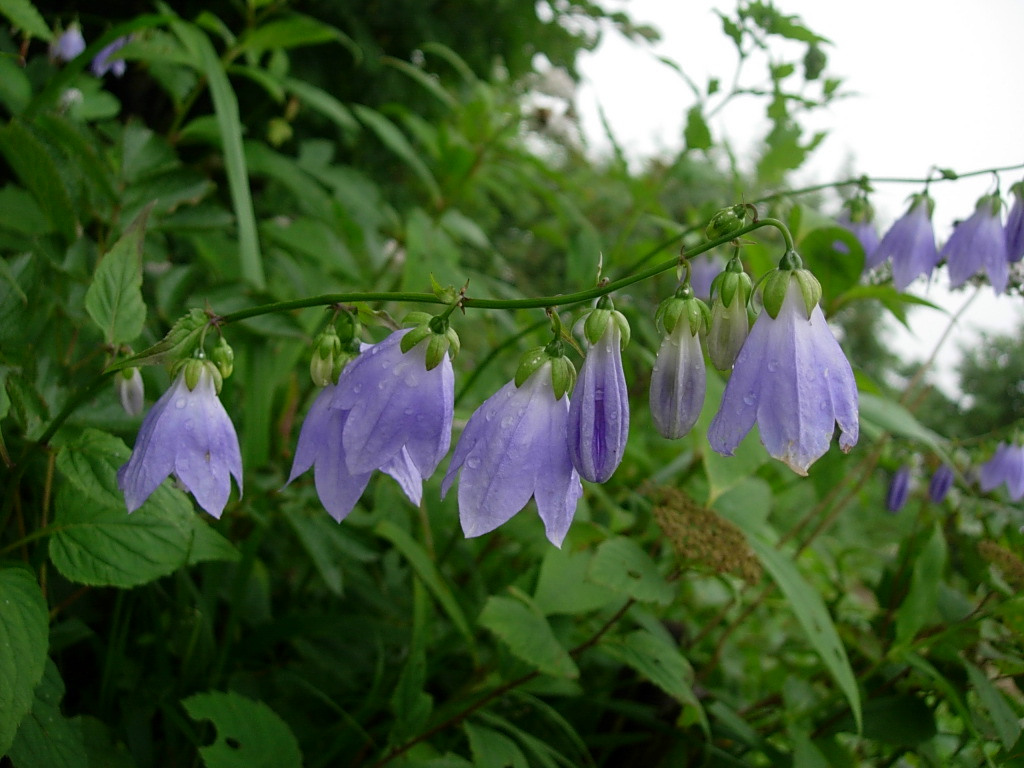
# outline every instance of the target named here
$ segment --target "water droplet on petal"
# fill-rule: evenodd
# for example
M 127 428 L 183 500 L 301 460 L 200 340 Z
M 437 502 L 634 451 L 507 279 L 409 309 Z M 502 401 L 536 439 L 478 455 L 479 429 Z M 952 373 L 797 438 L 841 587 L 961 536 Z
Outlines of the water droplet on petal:
M 408 407 L 403 410 L 404 415 L 409 416 L 413 415 L 415 412 L 413 408 L 412 407 Z
M 177 399 L 175 403 L 175 407 L 179 409 L 183 409 L 186 405 L 186 399 L 182 397 L 182 398 Z
M 379 390 L 383 390 L 385 387 L 385 382 L 381 381 L 377 384 L 378 391 Z
M 507 429 L 511 428 L 515 421 L 514 416 L 508 415 L 503 417 L 501 421 L 501 425 L 502 429 Z
M 419 379 L 415 374 L 410 373 L 405 377 L 404 381 L 405 385 L 411 388 L 417 387 L 419 383 Z
M 361 391 L 362 387 L 362 385 L 357 383 L 352 386 L 352 389 L 353 393 L 357 394 Z
M 471 469 L 476 469 L 480 467 L 481 462 L 479 458 L 474 456 L 467 458 L 466 463 L 467 467 Z
M 743 402 L 748 406 L 753 406 L 757 401 L 757 397 L 755 392 L 749 392 L 743 396 Z
M 779 362 L 776 360 L 772 360 L 768 362 L 768 368 L 769 372 L 773 372 L 773 373 L 777 371 L 779 367 Z
M 184 424 L 184 429 L 188 432 L 192 432 L 194 429 L 194 423 L 192 419 L 187 419 Z

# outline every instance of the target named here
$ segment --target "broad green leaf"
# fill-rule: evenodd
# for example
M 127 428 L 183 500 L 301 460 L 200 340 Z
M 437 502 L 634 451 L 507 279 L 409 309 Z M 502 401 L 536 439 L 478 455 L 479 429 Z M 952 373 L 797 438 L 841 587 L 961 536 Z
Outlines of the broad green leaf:
M 491 595 L 478 618 L 478 623 L 502 639 L 516 657 L 546 674 L 574 679 L 579 676 L 579 670 L 567 651 L 556 638 L 552 629 L 539 609 L 534 604 L 508 597 Z
M 32 99 L 32 85 L 23 68 L 18 65 L 14 56 L 0 56 L 0 104 L 6 106 L 9 113 L 14 116 L 21 115 Z
M 831 305 L 831 311 L 834 313 L 847 304 L 852 302 L 866 300 L 878 300 L 905 327 L 910 329 L 907 314 L 907 306 L 922 306 L 948 314 L 943 308 L 923 298 L 907 293 L 898 292 L 892 285 L 885 284 L 879 285 L 862 285 L 858 284 L 849 288 L 839 295 Z
M 829 613 L 820 595 L 804 578 L 789 556 L 777 550 L 758 536 L 748 535 L 748 541 L 760 560 L 788 601 L 808 639 L 845 696 L 853 713 L 858 732 L 862 730 L 863 723 L 859 688 L 844 647 Z
M 254 29 L 241 40 L 238 48 L 242 51 L 251 51 L 258 57 L 268 50 L 284 49 L 338 42 L 345 46 L 357 60 L 361 57 L 361 50 L 354 40 L 339 29 L 312 17 L 297 13 L 292 13 L 287 16 L 273 19 Z
M 217 737 L 213 744 L 198 749 L 206 768 L 301 768 L 303 760 L 297 740 L 288 726 L 268 705 L 233 692 L 211 692 L 195 694 L 181 702 L 191 719 L 212 721 L 217 730 Z
M 950 464 L 954 463 L 949 456 L 945 439 L 931 430 L 925 427 L 903 406 L 889 399 L 863 392 L 859 396 L 859 410 L 862 429 L 866 436 L 876 440 L 884 431 L 899 437 L 904 437 L 917 441 L 930 448 Z
M 467 721 L 462 725 L 468 739 L 474 763 L 478 768 L 529 768 L 529 762 L 517 744 L 510 738 L 499 731 Z
M 31 713 L 23 720 L 9 752 L 9 757 L 16 768 L 32 768 L 38 766 L 48 768 L 89 768 L 90 760 L 86 752 L 81 718 L 68 719 L 61 714 L 60 705 L 65 693 L 65 686 L 54 663 L 47 658 L 43 679 L 35 689 Z
M 406 254 L 402 282 L 403 289 L 413 291 L 424 291 L 429 289 L 433 279 L 443 284 L 457 284 L 461 276 L 459 264 L 460 250 L 448 233 L 422 209 L 417 207 L 408 214 L 406 225 Z
M 842 293 L 858 283 L 863 270 L 864 258 L 863 247 L 854 235 L 848 229 L 837 226 L 826 226 L 811 230 L 799 242 L 798 249 L 806 267 L 811 270 L 821 284 L 823 305 L 831 312 L 836 300 Z M 841 243 L 845 248 L 845 253 L 836 246 Z
M 33 196 L 49 222 L 69 243 L 77 237 L 77 215 L 68 192 L 62 181 L 62 176 L 53 157 L 35 135 L 19 121 L 12 121 L 0 127 L 0 152 L 6 159 L 10 167 Z
M 962 660 L 970 682 L 987 713 L 1004 748 L 1009 751 L 1021 736 L 1022 730 L 1020 720 L 1002 692 L 997 688 L 983 671 L 968 661 Z
M 343 572 L 341 566 L 341 553 L 335 543 L 335 537 L 339 536 L 337 524 L 320 510 L 315 510 L 314 514 L 305 514 L 303 509 L 287 508 L 285 512 L 285 516 L 328 590 L 340 598 L 343 594 Z
M 631 667 L 678 701 L 683 707 L 693 707 L 705 734 L 710 735 L 710 727 L 704 709 L 691 687 L 694 676 L 693 669 L 677 647 L 664 638 L 645 629 L 639 629 L 622 638 L 607 637 L 600 645 L 602 650 Z
M 0 0 L 0 14 L 6 16 L 12 25 L 28 36 L 38 38 L 48 42 L 53 40 L 53 33 L 33 4 L 28 0 Z
M 565 549 L 549 548 L 542 562 L 534 595 L 535 602 L 546 615 L 563 614 L 576 616 L 605 607 L 612 602 L 621 599 L 617 592 L 587 580 L 587 574 L 594 554 L 588 551 L 572 552 Z
M 487 724 L 503 731 L 510 736 L 529 753 L 532 758 L 529 764 L 540 766 L 544 768 L 555 768 L 559 766 L 566 768 L 575 768 L 581 764 L 580 760 L 571 760 L 551 746 L 547 739 L 538 738 L 525 730 L 521 729 L 505 718 L 497 715 L 490 711 L 482 711 L 477 714 L 477 718 Z
M 326 91 L 297 78 L 284 78 L 280 81 L 284 87 L 301 101 L 334 122 L 343 132 L 347 137 L 353 137 L 359 133 L 360 125 L 349 108 L 335 97 Z
M 191 562 L 234 559 L 238 555 L 232 546 L 198 517 L 187 497 L 167 484 L 161 485 L 140 509 L 129 515 L 117 485 L 116 471 L 129 458 L 130 452 L 120 439 L 96 430 L 87 430 L 75 441 L 63 447 L 57 458 L 57 468 L 64 481 L 59 487 L 55 499 L 56 516 L 52 524 L 49 552 L 54 565 L 66 578 L 82 584 L 124 587 L 138 586 L 166 575 Z
M 207 35 L 195 25 L 180 21 L 174 21 L 172 27 L 185 46 L 198 56 L 202 73 L 206 76 L 217 119 L 230 193 L 238 227 L 239 255 L 242 276 L 257 289 L 266 288 L 266 282 L 242 141 L 244 130 L 240 120 L 238 102 L 219 57 Z
M 687 111 L 687 120 L 684 132 L 684 139 L 688 150 L 709 150 L 713 144 L 711 134 L 702 112 L 700 105 L 695 105 Z
M 6 753 L 14 740 L 20 723 L 33 706 L 33 692 L 43 675 L 47 658 L 49 617 L 46 602 L 32 574 L 23 568 L 13 567 L 0 570 L 0 638 L 0 706 L 0 754 Z
M 910 643 L 935 614 L 940 585 L 945 567 L 947 556 L 946 540 L 940 525 L 936 524 L 927 542 L 917 555 L 914 561 L 909 591 L 897 611 L 895 647 L 901 647 Z
M 458 630 L 468 642 L 471 649 L 474 649 L 473 633 L 463 612 L 426 550 L 408 534 L 386 520 L 379 523 L 374 530 L 375 534 L 391 542 L 409 562 L 416 574 L 424 583 Z
M 813 742 L 806 731 L 795 725 L 790 725 L 789 732 L 794 742 L 793 763 L 793 768 L 832 768 L 826 758 Z
M 145 324 L 146 310 L 142 295 L 142 249 L 150 207 L 145 207 L 112 248 L 101 260 L 85 297 L 85 306 L 90 316 L 104 334 L 104 339 L 108 344 L 119 345 L 133 341 L 141 332 Z
M 379 112 L 364 105 L 354 104 L 351 108 L 357 117 L 386 147 L 409 167 L 425 186 L 433 203 L 438 204 L 442 197 L 440 189 L 432 173 L 404 134 L 397 128 L 393 122 Z
M 456 99 L 444 89 L 439 80 L 425 70 L 406 61 L 389 56 L 381 56 L 379 60 L 381 64 L 391 67 L 404 74 L 413 80 L 439 101 L 448 107 L 453 108 L 457 105 Z
M 191 355 L 198 345 L 209 319 L 205 312 L 198 308 L 193 308 L 185 315 L 178 319 L 162 340 L 142 351 L 128 358 L 123 358 L 110 365 L 106 370 L 109 373 L 132 367 L 161 364 L 175 362 Z
M 959 682 L 954 684 L 926 659 L 914 652 L 909 652 L 902 658 L 909 666 L 917 670 L 929 678 L 943 695 L 950 709 L 959 716 L 963 725 L 976 743 L 981 744 L 985 741 L 977 729 L 975 724 L 974 715 L 965 703 L 961 695 L 962 687 Z M 995 766 L 989 758 L 987 765 Z
M 601 542 L 590 565 L 589 574 L 592 581 L 642 602 L 652 602 L 665 605 L 671 602 L 675 594 L 674 588 L 665 579 L 650 556 L 631 538 L 617 537 Z

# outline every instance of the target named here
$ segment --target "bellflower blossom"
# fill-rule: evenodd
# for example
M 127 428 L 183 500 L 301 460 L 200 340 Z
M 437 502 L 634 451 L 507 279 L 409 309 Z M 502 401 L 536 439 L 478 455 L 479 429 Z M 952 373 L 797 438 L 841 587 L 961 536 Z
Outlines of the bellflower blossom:
M 1001 484 L 1005 483 L 1011 500 L 1017 501 L 1024 497 L 1024 447 L 1000 443 L 992 457 L 980 467 L 979 474 L 980 487 L 983 492 L 988 492 L 993 490 Z
M 489 532 L 506 522 L 534 498 L 548 538 L 556 546 L 560 547 L 572 521 L 577 503 L 582 494 L 580 478 L 570 459 L 568 445 L 568 424 L 569 402 L 565 392 L 569 385 L 564 366 L 572 367 L 564 357 L 546 359 L 517 386 L 516 381 L 510 382 L 485 401 L 470 418 L 458 442 L 442 485 L 442 497 L 446 495 L 455 479 L 459 477 L 458 498 L 461 524 L 466 537 L 475 537 Z
M 133 417 L 141 414 L 144 406 L 144 384 L 138 368 L 133 367 L 122 370 L 115 375 L 115 388 L 124 412 Z
M 131 41 L 131 35 L 119 37 L 100 50 L 90 64 L 90 69 L 96 77 L 102 77 L 109 72 L 118 78 L 122 78 L 126 71 L 126 61 L 122 58 L 110 59 L 113 55 Z
M 582 364 L 570 404 L 568 428 L 569 450 L 573 465 L 582 477 L 592 482 L 602 483 L 609 479 L 621 461 L 625 450 L 629 427 L 629 403 L 620 350 L 629 341 L 629 326 L 622 314 L 612 309 L 603 296 L 597 307 L 588 315 L 584 324 L 585 335 L 591 346 Z
M 943 501 L 951 488 L 955 478 L 953 469 L 948 464 L 942 464 L 937 468 L 933 474 L 929 484 L 929 496 L 932 502 L 937 504 Z
M 667 332 L 658 352 L 651 376 L 650 393 L 650 409 L 656 429 L 664 438 L 677 439 L 689 433 L 699 418 L 706 394 L 706 368 L 698 331 L 710 323 L 710 314 L 705 304 L 696 298 L 688 283 L 684 283 L 677 291 L 675 296 L 664 301 L 659 307 L 655 320 Z
M 341 444 L 349 474 L 359 476 L 402 461 L 400 455 L 404 449 L 420 477 L 426 479 L 432 474 L 449 449 L 454 406 L 454 374 L 450 359 L 444 353 L 431 370 L 427 368 L 428 340 L 422 340 L 404 353 L 401 348 L 402 338 L 418 329 L 404 329 L 392 333 L 382 341 L 364 350 L 342 370 L 330 407 L 347 413 L 342 429 Z
M 880 264 L 891 258 L 894 288 L 902 292 L 920 275 L 929 276 L 939 261 L 931 218 L 933 202 L 926 194 L 914 196 L 910 209 L 892 226 L 882 239 L 873 258 L 874 264 Z
M 910 486 L 910 468 L 907 466 L 901 466 L 893 476 L 891 480 L 886 499 L 886 508 L 889 512 L 894 513 L 899 512 L 905 505 L 909 494 Z
M 1020 261 L 1024 255 L 1024 182 L 1018 182 L 1011 187 L 1014 200 L 1008 216 L 1005 228 L 1005 236 L 1007 255 L 1009 262 L 1014 263 Z
M 947 260 L 951 287 L 957 287 L 982 269 L 986 272 L 990 283 L 997 294 L 1004 293 L 1008 281 L 1009 269 L 1005 236 L 1000 220 L 1001 200 L 997 195 L 980 198 L 973 214 L 955 228 L 941 253 Z
M 57 62 L 70 62 L 83 52 L 87 46 L 78 23 L 73 23 L 51 43 L 49 52 L 50 58 Z
M 762 441 L 771 456 L 782 461 L 799 474 L 806 476 L 809 466 L 828 450 L 837 422 L 841 430 L 840 447 L 848 452 L 859 439 L 858 394 L 851 366 L 831 332 L 819 307 L 820 287 L 808 271 L 791 267 L 770 273 L 764 282 L 764 307 L 739 354 L 718 410 L 709 428 L 708 438 L 713 450 L 730 456 L 756 420 Z M 799 265 L 799 257 L 789 251 L 782 261 Z
M 320 391 L 303 422 L 288 484 L 313 466 L 315 487 L 322 504 L 331 516 L 338 522 L 342 521 L 352 510 L 368 484 L 372 471 L 355 474 L 349 470 L 342 437 L 351 411 L 331 407 L 335 396 L 336 385 L 329 384 Z M 379 468 L 394 478 L 412 503 L 418 506 L 422 496 L 422 480 L 406 449 L 402 448 Z
M 235 430 L 217 395 L 218 372 L 211 362 L 191 359 L 186 363 L 168 391 L 156 403 L 142 422 L 130 460 L 117 472 L 118 485 L 124 494 L 129 514 L 139 508 L 165 479 L 173 473 L 192 494 L 203 509 L 214 517 L 220 517 L 229 497 L 232 475 L 240 489 L 242 484 L 241 454 Z
M 711 295 L 710 320 L 706 341 L 709 358 L 717 369 L 725 371 L 731 369 L 749 332 L 748 302 L 752 289 L 752 283 L 737 255 L 726 264 L 725 269 L 713 280 L 710 291 Z

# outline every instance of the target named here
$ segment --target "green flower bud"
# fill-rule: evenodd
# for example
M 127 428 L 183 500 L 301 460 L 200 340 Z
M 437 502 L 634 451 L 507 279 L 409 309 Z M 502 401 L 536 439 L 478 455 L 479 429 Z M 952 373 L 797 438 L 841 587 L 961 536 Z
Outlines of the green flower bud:
M 217 365 L 210 361 L 202 358 L 193 358 L 184 362 L 184 377 L 186 385 L 190 391 L 194 391 L 199 382 L 200 376 L 204 370 L 212 377 L 215 387 L 216 394 L 219 394 L 221 390 L 223 381 L 220 371 Z
M 773 319 L 777 318 L 787 294 L 791 280 L 796 280 L 802 295 L 808 319 L 820 300 L 822 295 L 820 283 L 809 270 L 802 268 L 802 262 L 795 251 L 787 251 L 781 260 L 778 268 L 769 272 L 762 280 L 762 300 L 765 309 Z
M 233 365 L 234 355 L 233 350 L 224 337 L 220 336 L 211 354 L 211 359 L 216 365 L 222 377 L 226 378 L 230 377 L 233 371 Z
M 607 307 L 611 307 L 611 301 L 603 302 L 599 299 L 598 306 L 588 311 L 584 321 L 584 336 L 591 345 L 596 344 L 607 332 L 609 323 L 613 323 L 619 328 L 621 339 L 620 348 L 625 349 L 629 342 L 631 333 L 629 325 L 624 315 L 616 310 Z
M 710 291 L 713 300 L 720 300 L 726 307 L 730 307 L 737 298 L 744 305 L 748 302 L 752 289 L 752 281 L 743 268 L 742 262 L 735 256 L 730 259 L 725 268 L 712 282 Z
M 696 335 L 701 329 L 709 329 L 711 322 L 710 310 L 705 303 L 693 295 L 692 290 L 686 285 L 688 295 L 680 296 L 678 290 L 676 295 L 663 300 L 656 311 L 655 320 L 656 324 L 661 331 L 667 335 L 671 335 L 678 323 L 684 318 L 692 335 Z
M 721 210 L 714 214 L 706 227 L 705 233 L 707 240 L 715 240 L 733 233 L 745 226 L 748 209 L 745 205 L 739 204 Z
M 340 368 L 350 357 L 343 354 L 343 346 L 334 326 L 328 326 L 314 339 L 312 356 L 310 362 L 310 375 L 315 384 L 322 387 L 335 383 L 340 372 Z M 343 361 L 341 366 L 338 366 L 339 361 Z

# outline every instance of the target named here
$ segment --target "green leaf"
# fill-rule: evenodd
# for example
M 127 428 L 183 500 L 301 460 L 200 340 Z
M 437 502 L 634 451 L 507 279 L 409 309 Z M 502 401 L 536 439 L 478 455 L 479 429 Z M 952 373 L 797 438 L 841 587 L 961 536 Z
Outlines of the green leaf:
M 914 561 L 910 587 L 906 597 L 897 611 L 895 647 L 900 647 L 911 643 L 918 633 L 929 621 L 935 613 L 939 590 L 947 558 L 947 550 L 945 537 L 940 526 L 936 524 L 930 537 Z
M 195 720 L 211 720 L 217 729 L 217 738 L 213 744 L 198 749 L 206 768 L 302 768 L 302 756 L 297 740 L 288 725 L 267 705 L 233 692 L 214 692 L 194 694 L 181 702 L 188 715 Z
M 684 138 L 688 150 L 706 150 L 711 148 L 713 143 L 710 131 L 704 119 L 700 105 L 695 105 L 687 111 L 687 121 L 684 131 Z
M 417 83 L 442 103 L 451 108 L 455 107 L 458 102 L 451 94 L 447 92 L 436 77 L 420 68 L 406 61 L 389 56 L 382 56 L 379 60 L 381 64 L 391 67 L 404 74 Z
M 23 68 L 18 65 L 14 56 L 0 56 L 0 103 L 6 106 L 9 113 L 14 116 L 20 116 L 24 111 L 32 99 L 32 85 Z
M 120 439 L 96 430 L 87 430 L 75 441 L 63 447 L 57 458 L 57 468 L 65 482 L 59 486 L 55 500 L 56 513 L 49 545 L 50 556 L 55 566 L 67 578 L 81 584 L 126 587 L 137 586 L 171 573 L 189 562 L 213 559 L 231 559 L 237 555 L 229 544 L 197 518 L 192 505 L 184 494 L 166 484 L 160 486 L 140 509 L 129 516 L 116 480 L 116 470 L 129 458 L 130 452 Z
M 605 638 L 600 646 L 603 651 L 631 667 L 686 707 L 693 707 L 705 734 L 710 736 L 710 727 L 703 707 L 691 688 L 694 677 L 693 669 L 676 645 L 646 629 L 639 629 L 622 638 Z
M 1011 750 L 1021 736 L 1022 730 L 1020 720 L 1002 692 L 997 688 L 983 671 L 966 660 L 962 660 L 972 686 L 985 709 L 1005 750 Z
M 471 649 L 475 648 L 473 633 L 463 612 L 446 583 L 425 549 L 408 534 L 389 521 L 385 520 L 379 523 L 374 530 L 375 534 L 391 542 L 408 561 L 417 575 L 424 583 L 458 630 L 468 642 Z
M 261 25 L 244 37 L 238 47 L 243 52 L 249 51 L 258 57 L 268 50 L 285 49 L 338 42 L 345 46 L 357 61 L 363 56 L 361 50 L 354 40 L 339 29 L 312 17 L 296 13 L 284 17 L 276 18 Z
M 53 157 L 35 135 L 19 121 L 12 121 L 4 126 L 0 126 L 0 152 L 6 159 L 11 168 L 31 193 L 51 225 L 70 243 L 77 237 L 77 215 L 67 190 L 62 181 L 62 176 Z
M 27 0 L 0 0 L 0 13 L 8 18 L 12 25 L 30 37 L 34 37 L 49 42 L 53 40 L 53 33 L 33 4 Z
M 768 461 L 769 457 L 754 429 L 738 445 L 733 456 L 722 456 L 710 448 L 706 438 L 708 427 L 718 408 L 725 386 L 720 376 L 710 370 L 707 377 L 707 391 L 704 405 L 696 427 L 692 432 L 700 442 L 702 453 L 702 461 L 709 484 L 709 490 L 707 503 L 710 507 L 723 494 L 746 480 L 761 466 Z
M 811 230 L 799 242 L 798 249 L 806 267 L 815 275 L 822 287 L 822 296 L 825 306 L 831 310 L 836 300 L 842 293 L 858 283 L 863 270 L 864 258 L 863 247 L 854 235 L 847 229 L 837 226 L 827 226 Z M 836 248 L 837 243 L 844 244 L 848 252 L 842 252 Z
M 33 575 L 26 569 L 14 567 L 0 570 L 0 633 L 0 691 L 0 754 L 6 753 L 14 740 L 19 724 L 33 706 L 33 692 L 43 675 L 47 658 L 49 617 L 46 602 Z
M 954 463 L 949 456 L 945 439 L 923 425 L 903 406 L 889 399 L 862 391 L 859 398 L 859 410 L 862 432 L 872 439 L 876 439 L 886 432 L 895 436 L 908 438 L 920 442 L 935 452 L 950 464 Z
M 567 651 L 556 638 L 552 629 L 538 607 L 523 594 L 519 600 L 508 597 L 491 595 L 478 618 L 478 623 L 502 639 L 516 657 L 546 674 L 573 679 L 578 678 L 579 670 Z
M 176 322 L 161 341 L 128 358 L 122 358 L 109 366 L 105 372 L 113 372 L 126 368 L 175 362 L 189 356 L 195 351 L 209 318 L 204 311 L 198 308 L 193 308 Z
M 578 616 L 588 612 L 598 610 L 621 599 L 616 591 L 589 581 L 587 575 L 594 553 L 587 551 L 571 552 L 566 549 L 549 548 L 542 562 L 533 599 L 545 615 L 562 614 Z
M 439 204 L 442 196 L 440 189 L 430 170 L 405 136 L 389 119 L 379 112 L 364 105 L 354 104 L 352 110 L 360 121 L 394 154 L 407 165 L 422 182 L 429 193 L 432 203 Z
M 517 744 L 510 738 L 499 731 L 467 721 L 462 725 L 468 739 L 474 764 L 480 768 L 529 768 L 529 762 Z
M 443 284 L 457 284 L 460 277 L 459 260 L 460 250 L 445 230 L 420 207 L 410 210 L 406 223 L 406 256 L 403 271 L 402 286 L 404 290 L 419 291 L 429 289 L 431 278 Z
M 834 313 L 847 304 L 859 300 L 878 300 L 905 327 L 910 329 L 907 316 L 907 306 L 924 306 L 948 314 L 943 308 L 923 298 L 907 293 L 898 292 L 892 285 L 885 285 L 854 285 L 839 295 L 831 305 L 831 311 Z
M 257 289 L 265 289 L 266 283 L 242 141 L 244 130 L 240 120 L 238 102 L 222 63 L 207 35 L 195 25 L 181 21 L 173 21 L 172 27 L 185 46 L 193 52 L 201 63 L 200 69 L 207 79 L 217 119 L 230 193 L 238 227 L 239 255 L 242 276 Z
M 748 541 L 762 563 L 784 595 L 812 645 L 845 696 L 853 713 L 858 732 L 862 730 L 863 724 L 859 689 L 847 655 L 831 617 L 820 595 L 804 578 L 791 559 L 758 536 L 748 534 Z
M 616 537 L 605 541 L 600 544 L 590 566 L 589 575 L 592 581 L 642 602 L 654 602 L 665 606 L 672 601 L 675 591 L 658 570 L 657 565 L 632 538 Z
M 117 345 L 131 342 L 141 333 L 145 323 L 146 309 L 142 295 L 142 253 L 146 224 L 152 203 L 142 211 L 108 253 L 101 260 L 85 297 L 85 307 L 90 316 L 101 330 L 107 343 Z
M 65 686 L 54 663 L 47 658 L 43 679 L 35 689 L 31 714 L 23 720 L 9 754 L 12 763 L 18 768 L 29 768 L 36 766 L 51 768 L 89 768 L 90 760 L 86 752 L 81 718 L 68 719 L 63 716 L 60 709 L 60 703 L 65 693 Z
M 421 580 L 417 579 L 414 584 L 412 635 L 408 655 L 391 698 L 391 709 L 395 718 L 389 738 L 391 744 L 400 744 L 416 737 L 426 726 L 433 708 L 433 697 L 424 690 L 427 680 L 427 665 L 429 601 L 426 589 Z
M 282 85 L 302 102 L 331 120 L 349 137 L 353 137 L 360 132 L 360 125 L 346 105 L 326 91 L 296 78 L 282 78 Z

